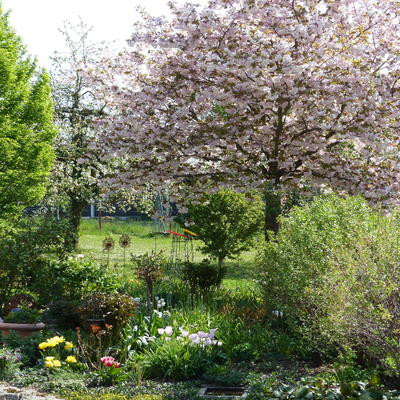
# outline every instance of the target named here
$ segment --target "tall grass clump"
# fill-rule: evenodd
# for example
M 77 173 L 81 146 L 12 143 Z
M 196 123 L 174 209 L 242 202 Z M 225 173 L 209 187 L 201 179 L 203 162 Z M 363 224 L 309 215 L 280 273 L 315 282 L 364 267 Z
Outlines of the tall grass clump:
M 393 372 L 397 371 L 400 364 L 400 228 L 397 214 L 385 215 L 373 209 L 360 197 L 341 198 L 333 196 L 319 198 L 303 207 L 296 208 L 286 217 L 280 219 L 281 231 L 266 244 L 258 254 L 259 284 L 264 294 L 265 301 L 270 309 L 282 311 L 286 321 L 302 333 L 306 341 L 323 357 L 350 348 L 356 351 L 361 361 L 376 363 Z

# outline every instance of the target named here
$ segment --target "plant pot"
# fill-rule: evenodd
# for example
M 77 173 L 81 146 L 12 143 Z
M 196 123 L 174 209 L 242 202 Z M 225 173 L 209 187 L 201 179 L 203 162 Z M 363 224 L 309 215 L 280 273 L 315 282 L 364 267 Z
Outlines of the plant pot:
M 45 324 L 41 322 L 39 323 L 32 324 L 10 323 L 1 322 L 0 325 L 0 330 L 3 336 L 7 336 L 10 332 L 10 330 L 15 331 L 16 334 L 22 337 L 28 337 L 32 335 L 34 333 L 42 330 L 45 326 Z

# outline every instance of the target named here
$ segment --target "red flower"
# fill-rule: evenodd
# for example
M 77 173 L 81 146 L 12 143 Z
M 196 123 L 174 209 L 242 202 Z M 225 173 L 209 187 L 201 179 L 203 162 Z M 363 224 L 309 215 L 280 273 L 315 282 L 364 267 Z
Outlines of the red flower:
M 116 361 L 113 357 L 109 356 L 106 356 L 101 358 L 101 362 L 107 367 L 121 368 L 120 367 L 120 363 Z

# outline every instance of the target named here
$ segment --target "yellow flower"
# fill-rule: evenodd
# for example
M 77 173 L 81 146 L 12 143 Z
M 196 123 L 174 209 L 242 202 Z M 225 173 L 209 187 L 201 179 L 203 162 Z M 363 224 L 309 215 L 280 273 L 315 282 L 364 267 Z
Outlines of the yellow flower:
M 66 358 L 66 362 L 69 363 L 76 363 L 77 361 L 75 357 L 73 356 L 69 356 Z
M 69 350 L 73 348 L 74 347 L 73 343 L 66 341 L 68 342 L 65 342 L 64 350 L 65 348 L 65 350 Z
M 60 336 L 56 336 L 52 338 L 53 340 L 57 342 L 57 344 L 61 344 L 61 343 L 65 342 L 65 338 L 63 336 L 59 337 Z
M 47 347 L 54 347 L 58 345 L 58 343 L 55 339 L 54 341 L 54 338 L 50 338 L 52 339 L 48 339 L 47 342 Z
M 55 359 L 55 357 L 50 356 L 45 358 L 45 364 L 44 362 L 45 367 L 50 368 L 56 368 L 61 367 L 61 362 L 59 360 Z
M 43 342 L 39 344 L 38 347 L 40 350 L 43 350 L 47 348 L 48 347 L 48 343 L 47 342 Z
M 54 347 L 61 343 L 65 342 L 65 338 L 62 336 L 55 336 L 53 337 L 46 340 L 48 341 L 44 342 L 48 344 L 43 348 L 50 347 Z

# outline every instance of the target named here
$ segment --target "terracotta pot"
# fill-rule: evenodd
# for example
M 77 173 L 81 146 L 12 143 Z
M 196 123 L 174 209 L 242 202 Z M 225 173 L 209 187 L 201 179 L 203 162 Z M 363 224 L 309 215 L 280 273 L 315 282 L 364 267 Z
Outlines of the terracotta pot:
M 14 330 L 16 334 L 23 337 L 27 337 L 31 336 L 34 332 L 37 332 L 41 330 L 45 327 L 44 323 L 29 324 L 11 323 L 0 322 L 0 330 L 3 336 L 7 336 L 10 332 L 10 330 Z

